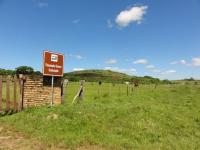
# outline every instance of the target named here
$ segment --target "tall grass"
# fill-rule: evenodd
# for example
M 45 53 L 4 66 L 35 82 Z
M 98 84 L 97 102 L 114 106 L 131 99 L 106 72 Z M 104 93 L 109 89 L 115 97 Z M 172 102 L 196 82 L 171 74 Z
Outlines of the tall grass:
M 30 136 L 38 139 L 50 145 L 57 145 L 72 149 L 86 145 L 97 145 L 100 147 L 107 149 L 164 149 L 200 149 L 200 86 L 184 85 L 160 85 L 156 89 L 154 85 L 143 85 L 138 88 L 129 89 L 129 96 L 126 95 L 126 85 L 117 84 L 114 86 L 110 84 L 103 83 L 100 88 L 97 83 L 86 83 L 85 86 L 84 100 L 80 103 L 72 105 L 72 101 L 79 87 L 79 83 L 70 83 L 66 89 L 65 104 L 59 106 L 49 107 L 44 107 L 28 109 L 22 112 L 13 115 L 0 118 L 0 122 L 7 124 Z M 101 92 L 97 92 L 99 88 Z

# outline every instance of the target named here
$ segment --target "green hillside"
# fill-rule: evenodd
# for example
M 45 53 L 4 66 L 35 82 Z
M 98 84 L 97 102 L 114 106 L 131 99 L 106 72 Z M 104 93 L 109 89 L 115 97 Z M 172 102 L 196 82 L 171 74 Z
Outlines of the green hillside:
M 77 81 L 84 80 L 90 82 L 96 82 L 100 81 L 105 82 L 109 82 L 122 83 L 126 81 L 133 82 L 138 82 L 141 84 L 147 84 L 167 83 L 171 83 L 170 81 L 166 80 L 162 80 L 162 81 L 157 78 L 154 78 L 150 76 L 139 77 L 137 76 L 133 76 L 123 73 L 113 71 L 109 70 L 98 70 L 92 69 L 94 70 L 89 70 L 77 71 L 66 73 L 64 74 L 64 78 L 66 78 L 70 80 L 71 81 Z M 27 67 L 30 68 L 31 68 L 33 67 L 25 66 L 21 66 L 13 70 L 0 69 L 0 75 L 6 76 L 9 75 L 14 75 L 19 71 L 23 71 L 23 74 L 29 74 L 31 73 L 27 72 Z M 35 71 L 32 69 L 32 73 L 33 75 L 42 74 L 38 71 Z
M 108 70 L 84 70 L 82 71 L 78 71 L 66 73 L 65 72 L 64 77 L 70 80 L 70 81 L 74 81 L 85 80 L 91 82 L 103 81 L 104 82 L 112 82 L 121 83 L 127 81 L 133 82 L 138 81 L 140 83 L 155 83 L 162 82 L 159 79 L 148 76 L 141 77 L 131 76 L 124 73 L 116 72 Z

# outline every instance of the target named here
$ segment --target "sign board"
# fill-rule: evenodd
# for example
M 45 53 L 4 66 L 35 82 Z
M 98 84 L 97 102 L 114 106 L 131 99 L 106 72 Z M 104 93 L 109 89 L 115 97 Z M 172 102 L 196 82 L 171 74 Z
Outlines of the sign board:
M 57 53 L 46 51 L 44 51 L 43 56 L 43 75 L 48 76 L 63 76 L 64 64 L 64 55 Z

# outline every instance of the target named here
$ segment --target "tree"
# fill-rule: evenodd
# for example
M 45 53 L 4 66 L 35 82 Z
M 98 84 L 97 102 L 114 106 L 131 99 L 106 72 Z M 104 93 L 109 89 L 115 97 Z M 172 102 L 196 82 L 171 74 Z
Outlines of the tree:
M 39 71 L 35 71 L 34 74 L 37 75 L 41 75 L 43 74 Z
M 32 67 L 28 66 L 21 66 L 16 68 L 15 67 L 16 73 L 17 74 L 33 74 L 34 73 L 34 69 Z
M 144 76 L 144 78 L 151 79 L 155 79 L 153 77 L 149 76 L 145 75 L 147 76 Z
M 192 81 L 196 80 L 192 77 L 191 77 L 187 79 L 183 79 L 185 80 L 188 81 Z
M 164 84 L 171 84 L 171 81 L 170 81 L 166 79 L 162 81 Z
M 16 72 L 12 70 L 8 70 L 0 68 L 0 75 L 14 75 L 15 73 Z

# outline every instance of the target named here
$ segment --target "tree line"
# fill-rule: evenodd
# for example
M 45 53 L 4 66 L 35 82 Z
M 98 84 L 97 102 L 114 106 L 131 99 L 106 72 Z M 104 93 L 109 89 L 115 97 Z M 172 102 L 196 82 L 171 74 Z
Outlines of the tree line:
M 32 67 L 28 66 L 20 66 L 16 68 L 14 69 L 16 70 L 4 69 L 0 68 L 0 75 L 11 75 L 12 76 L 16 74 L 36 74 L 40 75 L 42 73 L 38 71 L 34 71 L 34 69 Z
M 102 70 L 88 70 L 84 71 L 67 73 L 64 74 L 64 78 L 68 79 L 69 81 L 73 81 L 77 82 L 81 80 L 84 80 L 88 82 L 100 82 L 98 81 L 105 82 L 120 83 L 129 82 L 134 83 L 136 82 L 140 84 L 171 84 L 175 83 L 171 81 L 166 79 L 167 80 L 161 80 L 158 78 L 156 78 L 149 76 L 140 77 L 136 76 L 129 76 L 129 75 L 117 72 L 115 72 L 107 70 L 108 71 Z M 6 76 L 9 75 L 13 76 L 17 74 L 26 74 L 37 75 L 41 75 L 43 74 L 39 71 L 35 71 L 32 67 L 28 66 L 20 66 L 12 70 L 8 69 L 4 69 L 0 68 L 0 75 Z M 192 78 L 184 79 L 186 81 L 195 81 L 195 79 L 191 77 Z

